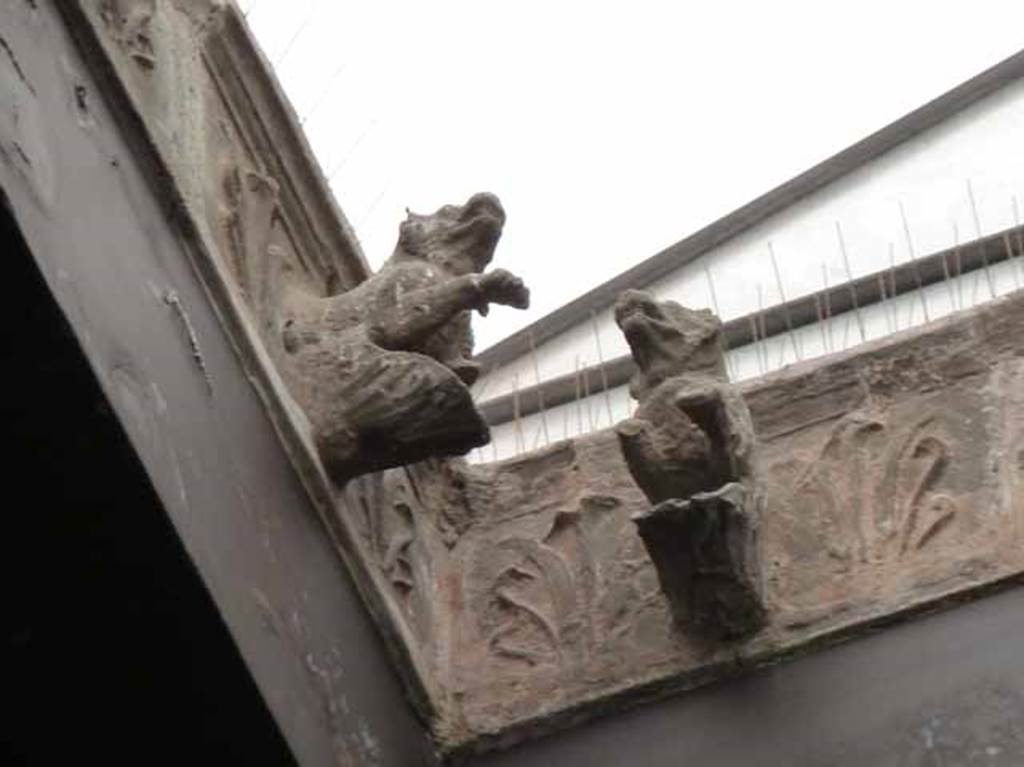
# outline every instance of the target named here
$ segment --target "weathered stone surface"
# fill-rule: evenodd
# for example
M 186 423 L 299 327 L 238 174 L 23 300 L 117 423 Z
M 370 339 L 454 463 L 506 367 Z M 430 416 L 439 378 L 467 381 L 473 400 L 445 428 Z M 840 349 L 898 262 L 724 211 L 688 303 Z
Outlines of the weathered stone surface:
M 856 351 L 796 366 L 741 388 L 756 433 L 758 470 L 765 482 L 765 505 L 759 516 L 767 612 L 765 629 L 742 643 L 710 644 L 678 631 L 649 556 L 632 520 L 652 506 L 630 474 L 616 432 L 605 431 L 481 468 L 434 459 L 357 478 L 339 489 L 324 475 L 302 416 L 291 404 L 286 322 L 290 295 L 338 296 L 370 277 L 352 233 L 332 202 L 284 101 L 257 61 L 238 52 L 251 44 L 237 10 L 221 3 L 101 2 L 62 4 L 89 19 L 149 137 L 167 181 L 162 187 L 190 254 L 283 441 L 395 658 L 411 697 L 446 752 L 495 746 L 648 697 L 701 684 L 856 632 L 872 624 L 1024 574 L 1024 347 L 1024 297 L 1020 294 Z M 301 628 L 282 616 L 278 624 L 294 632 L 296 661 L 333 692 L 323 715 L 332 722 L 342 716 L 343 680 L 316 676 L 332 662 L 327 651 L 303 655 Z M 427 346 L 422 356 L 459 380 L 473 375 L 463 358 Z M 46 163 L 33 155 L 33 190 L 47 198 Z M 440 334 L 440 348 L 458 349 L 460 319 Z M 88 103 L 90 93 L 69 91 L 69 98 Z M 641 384 L 653 390 L 671 371 Z M 672 337 L 672 322 L 657 328 Z
M 501 269 L 483 273 L 492 258 L 506 216 L 495 195 L 477 193 L 463 206 L 446 206 L 431 215 L 410 214 L 401 227 L 396 250 L 380 271 L 354 289 L 325 299 L 296 290 L 284 294 L 282 337 L 286 352 L 285 369 L 292 391 L 311 422 L 314 440 L 328 473 L 339 485 L 354 476 L 438 456 L 458 456 L 489 441 L 489 430 L 473 404 L 467 385 L 476 379 L 478 371 L 472 361 L 471 309 L 486 313 L 491 302 L 526 308 L 530 295 L 520 279 Z
M 667 597 L 677 624 L 693 629 L 700 635 L 723 639 L 740 638 L 761 627 L 766 619 L 760 591 L 761 569 L 758 549 L 757 518 L 749 512 L 751 502 L 745 486 L 732 482 L 714 491 L 696 493 L 685 499 L 670 499 L 632 518 L 656 567 L 663 592 Z
M 120 119 L 137 128 L 136 149 L 160 180 L 153 185 L 167 216 L 177 227 L 186 258 L 199 277 L 294 466 L 365 603 L 379 627 L 418 714 L 427 717 L 444 704 L 444 694 L 420 649 L 417 620 L 390 591 L 404 560 L 399 554 L 380 570 L 360 534 L 358 501 L 333 487 L 315 453 L 308 424 L 289 392 L 287 357 L 281 331 L 286 294 L 324 296 L 346 292 L 371 276 L 353 232 L 335 202 L 292 113 L 235 4 L 214 0 L 71 0 L 57 5 L 85 52 L 110 87 L 101 96 L 116 106 Z M 300 625 L 283 634 L 295 634 L 296 662 L 307 667 L 315 685 L 327 685 L 332 698 L 323 715 L 327 727 L 348 714 L 336 706 L 336 680 L 321 675 L 336 664 L 331 658 L 305 649 Z M 72 92 L 83 131 L 92 131 L 94 118 L 87 107 L 100 96 L 85 81 Z M 188 313 L 175 295 L 151 284 L 148 288 L 188 331 Z M 204 381 L 211 399 L 222 396 L 217 380 Z M 201 374 L 202 349 L 190 348 Z M 264 531 L 268 547 L 273 546 L 273 530 Z M 382 527 L 389 533 L 399 527 L 390 521 Z M 109 157 L 111 168 L 125 158 Z M 45 169 L 45 164 L 33 158 L 33 167 Z
M 656 301 L 649 292 L 638 290 L 625 290 L 616 300 L 614 311 L 616 322 L 625 336 L 638 369 L 630 385 L 630 392 L 635 399 L 642 399 L 654 389 L 669 379 L 685 374 L 720 381 L 726 380 L 726 369 L 722 351 L 721 322 L 709 309 L 693 310 L 671 301 Z
M 759 630 L 764 622 L 758 527 L 763 497 L 762 481 L 756 472 L 753 428 L 747 406 L 727 379 L 719 319 L 707 310 L 693 311 L 673 302 L 656 302 L 648 292 L 625 291 L 615 304 L 616 319 L 626 337 L 639 369 L 630 389 L 641 401 L 634 417 L 615 426 L 632 476 L 654 507 L 634 517 L 680 629 L 711 638 L 740 638 Z
M 0 14 L 0 153 L 20 144 L 31 175 L 14 155 L 0 158 L 5 220 L 13 213 L 39 268 L 22 258 L 9 222 L 4 228 L 10 283 L 21 291 L 20 270 L 26 267 L 47 284 L 58 307 L 33 307 L 25 322 L 53 314 L 63 343 L 80 346 L 105 396 L 92 402 L 114 412 L 131 444 L 125 455 L 141 482 L 159 495 L 166 528 L 155 543 L 188 570 L 193 562 L 223 620 L 302 766 L 345 764 L 407 765 L 429 763 L 417 724 L 408 714 L 371 625 L 336 553 L 346 545 L 340 526 L 328 536 L 295 470 L 287 464 L 291 457 L 305 480 L 316 475 L 302 460 L 301 442 L 288 440 L 282 402 L 274 396 L 275 369 L 259 355 L 254 314 L 247 304 L 233 304 L 230 279 L 215 281 L 223 253 L 200 229 L 205 208 L 185 206 L 178 195 L 187 177 L 222 177 L 218 164 L 161 165 L 163 138 L 187 132 L 187 123 L 133 110 L 128 86 L 166 73 L 172 40 L 161 30 L 168 21 L 187 39 L 194 27 L 177 9 L 196 9 L 200 2 L 157 0 L 152 24 L 155 68 L 145 69 L 108 37 L 98 0 L 36 0 L 4 4 Z M 222 4 L 229 21 L 189 55 L 188 64 L 202 64 L 218 44 L 226 47 L 257 90 L 235 92 L 243 101 L 269 83 L 255 48 L 222 39 L 240 30 L 234 4 Z M 137 742 L 148 754 L 142 761 L 167 761 L 160 741 L 118 731 L 90 733 L 90 743 L 131 760 L 127 744 Z M 274 236 L 280 237 L 291 193 L 311 194 L 319 176 L 273 172 L 280 185 Z M 256 100 L 243 112 L 252 123 L 268 121 L 279 156 L 293 150 L 295 140 Z M 211 82 L 182 75 L 179 90 L 195 92 L 190 117 L 199 116 Z M 38 656 L 59 678 L 62 669 L 92 662 L 79 645 L 54 664 Z M 164 663 L 156 648 L 143 644 L 132 651 L 155 666 Z M 179 638 L 203 656 L 205 639 L 183 635 Z M 82 721 L 60 728 L 72 743 Z M 95 516 L 103 510 L 73 507 L 71 515 Z M 236 735 L 207 728 L 208 736 L 232 741 Z M 321 244 L 331 243 L 337 231 L 320 229 Z M 41 339 L 39 326 L 20 334 L 27 339 Z M 372 600 L 369 577 L 355 580 Z M 101 622 L 103 615 L 84 604 L 82 612 Z M 21 81 L 24 92 L 7 92 L 5 85 Z M 171 720 L 164 729 L 171 735 L 184 721 Z M 288 220 L 298 238 L 303 222 Z M 146 558 L 143 540 L 138 543 L 139 562 Z M 378 610 L 382 625 L 397 623 Z M 9 541 L 27 544 L 8 529 Z M 317 221 L 316 205 L 304 214 Z M 316 251 L 301 254 L 312 265 Z M 39 509 L 59 502 L 50 496 Z M 355 572 L 361 559 L 349 558 Z
M 632 520 L 650 515 L 651 504 L 632 479 L 615 430 L 602 431 L 496 464 L 459 468 L 447 504 L 464 497 L 463 528 L 430 552 L 437 622 L 430 650 L 449 704 L 435 728 L 445 748 L 481 748 L 521 738 L 583 715 L 709 681 L 826 641 L 835 641 L 871 624 L 1024 572 L 1020 546 L 1022 465 L 1019 444 L 1024 428 L 1024 350 L 1002 340 L 1013 318 L 1024 319 L 1024 295 L 1018 295 L 851 353 L 805 363 L 740 387 L 757 435 L 756 457 L 766 496 L 756 522 L 764 571 L 765 629 L 741 642 L 720 643 L 677 630 L 672 609 L 660 590 L 658 572 Z M 711 560 L 731 555 L 736 573 L 750 567 L 729 541 L 749 542 L 748 516 L 715 538 L 718 548 L 697 546 Z M 703 494 L 697 502 L 716 509 L 704 519 L 727 519 L 734 506 Z
M 145 69 L 152 69 L 155 62 L 151 22 L 156 10 L 156 0 L 102 0 L 100 7 L 101 17 L 111 31 L 111 36 L 139 66 Z

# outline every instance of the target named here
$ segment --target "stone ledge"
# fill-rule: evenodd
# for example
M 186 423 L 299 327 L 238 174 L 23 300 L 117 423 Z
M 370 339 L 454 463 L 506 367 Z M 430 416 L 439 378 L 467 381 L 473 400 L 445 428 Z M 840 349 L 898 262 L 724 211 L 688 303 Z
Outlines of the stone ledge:
M 366 477 L 337 490 L 327 481 L 277 367 L 280 352 L 272 332 L 274 305 L 263 289 L 291 279 L 322 294 L 354 286 L 367 272 L 351 232 L 333 204 L 290 112 L 233 5 L 111 2 L 61 4 L 84 51 L 145 140 L 139 159 L 149 165 L 219 315 L 302 480 L 391 650 L 415 705 L 431 725 L 440 750 L 452 756 L 502 746 L 567 724 L 792 656 L 937 605 L 1017 581 L 1024 571 L 1021 437 L 1024 433 L 1023 295 L 1018 294 L 851 352 L 795 366 L 743 387 L 761 443 L 769 481 L 768 509 L 763 525 L 769 613 L 767 629 L 745 642 L 703 648 L 677 635 L 630 517 L 646 503 L 625 469 L 615 436 L 605 431 L 488 467 L 433 461 Z

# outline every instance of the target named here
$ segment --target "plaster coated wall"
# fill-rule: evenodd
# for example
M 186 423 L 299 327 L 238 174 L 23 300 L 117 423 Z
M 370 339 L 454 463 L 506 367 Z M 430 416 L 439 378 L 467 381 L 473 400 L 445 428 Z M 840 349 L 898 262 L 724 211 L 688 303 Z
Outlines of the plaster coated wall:
M 1019 137 L 1024 134 L 1024 82 L 1018 80 L 807 197 L 646 288 L 660 298 L 715 310 L 726 321 L 790 300 L 878 271 L 1020 224 L 1024 202 L 1024 156 Z M 629 350 L 608 309 L 537 347 L 536 354 L 520 357 L 481 377 L 474 390 L 479 401 L 487 401 L 625 354 Z M 797 345 L 804 359 L 859 343 L 861 323 L 869 340 L 924 321 L 920 296 L 915 292 L 863 310 L 860 319 L 850 315 L 797 331 Z M 993 292 L 984 273 L 969 275 L 952 289 L 946 283 L 925 289 L 929 319 L 1021 287 L 1021 266 L 1007 263 L 991 269 Z M 796 361 L 792 340 L 785 336 L 729 352 L 732 380 L 744 380 Z M 472 460 L 508 457 L 534 445 L 542 420 L 540 414 L 494 428 L 495 445 L 473 454 Z M 600 427 L 609 425 L 603 391 L 599 402 L 590 404 Z M 612 393 L 614 421 L 625 416 L 627 399 L 623 393 Z M 565 413 L 547 413 L 549 435 L 552 420 L 557 421 L 559 438 L 565 431 Z M 774 252 L 782 285 L 780 290 L 770 252 Z M 847 252 L 844 260 L 837 225 Z M 585 403 L 584 422 L 590 424 Z
M 992 265 L 987 274 L 980 270 L 963 277 L 925 287 L 923 291 L 904 294 L 886 302 L 863 307 L 859 313 L 848 312 L 821 323 L 797 328 L 792 335 L 788 333 L 730 350 L 727 359 L 731 380 L 744 381 L 780 369 L 801 359 L 808 359 L 843 350 L 923 323 L 922 294 L 930 321 L 1024 287 L 1024 262 L 1020 258 Z M 565 439 L 607 427 L 631 415 L 637 404 L 629 395 L 627 386 L 611 387 L 606 397 L 603 388 L 582 393 L 579 400 L 547 409 L 543 415 L 536 413 L 524 416 L 519 420 L 492 426 L 492 443 L 471 453 L 469 458 L 473 463 L 500 460 Z

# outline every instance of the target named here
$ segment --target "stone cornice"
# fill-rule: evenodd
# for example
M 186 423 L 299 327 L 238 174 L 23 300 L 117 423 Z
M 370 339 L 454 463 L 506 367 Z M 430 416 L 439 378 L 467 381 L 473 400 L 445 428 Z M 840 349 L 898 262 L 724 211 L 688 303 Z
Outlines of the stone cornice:
M 294 466 L 378 626 L 416 709 L 427 720 L 435 719 L 443 694 L 432 686 L 416 640 L 390 600 L 380 574 L 363 555 L 344 498 L 327 478 L 311 443 L 307 420 L 290 395 L 278 364 L 281 353 L 274 334 L 274 302 L 263 297 L 278 285 L 292 282 L 313 293 L 325 295 L 354 287 L 370 274 L 364 256 L 348 222 L 336 204 L 285 96 L 234 3 L 211 0 L 71 0 L 57 4 L 74 38 L 126 125 L 122 126 L 137 149 L 136 160 L 150 171 L 153 187 L 180 232 L 195 269 Z
M 767 610 L 764 630 L 741 641 L 705 647 L 677 633 L 631 519 L 646 503 L 625 466 L 615 433 L 601 432 L 481 468 L 439 459 L 359 477 L 340 488 L 329 481 L 310 441 L 308 422 L 289 394 L 277 317 L 279 292 L 295 284 L 320 296 L 350 289 L 368 275 L 358 245 L 331 199 L 292 113 L 233 4 L 179 0 L 70 0 L 59 7 L 94 70 L 166 209 L 251 382 L 389 648 L 414 703 L 444 754 L 470 753 L 513 743 L 571 723 L 788 658 L 894 620 L 1022 579 L 1024 387 L 1024 294 L 1016 294 L 849 352 L 796 365 L 745 387 L 767 486 L 762 528 Z M 215 379 L 206 381 L 210 398 L 220 397 Z M 168 291 L 161 299 L 175 311 L 176 295 Z

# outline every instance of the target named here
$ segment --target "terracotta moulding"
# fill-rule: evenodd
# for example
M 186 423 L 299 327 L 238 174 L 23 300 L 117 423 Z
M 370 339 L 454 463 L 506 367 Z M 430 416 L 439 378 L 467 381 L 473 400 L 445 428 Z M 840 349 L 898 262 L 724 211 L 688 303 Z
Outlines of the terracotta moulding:
M 525 305 L 526 288 L 507 271 L 486 269 L 505 218 L 496 199 L 487 194 L 402 223 L 395 255 L 377 275 L 371 274 L 349 225 L 335 205 L 289 106 L 233 4 L 94 0 L 60 4 L 88 58 L 111 82 L 110 92 L 140 129 L 156 180 L 243 366 L 261 396 L 291 460 L 390 650 L 414 705 L 445 755 L 503 746 L 571 722 L 702 684 L 857 634 L 876 625 L 1017 580 L 1024 572 L 1024 296 L 1018 293 L 886 339 L 733 387 L 723 376 L 716 318 L 628 294 L 619 317 L 639 363 L 637 416 L 632 421 L 502 462 L 472 467 L 456 456 L 486 439 L 486 430 L 464 388 L 474 375 L 468 315 L 493 303 Z

